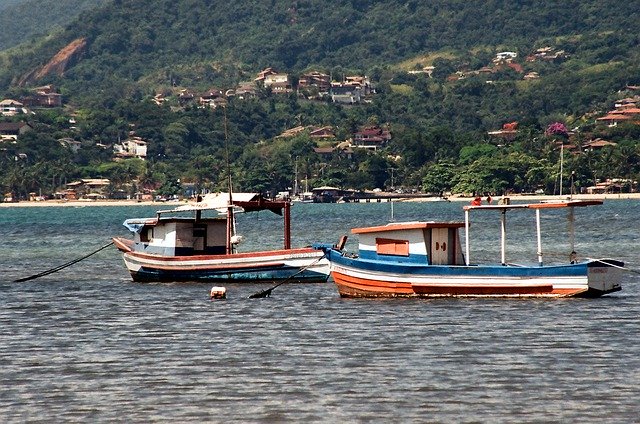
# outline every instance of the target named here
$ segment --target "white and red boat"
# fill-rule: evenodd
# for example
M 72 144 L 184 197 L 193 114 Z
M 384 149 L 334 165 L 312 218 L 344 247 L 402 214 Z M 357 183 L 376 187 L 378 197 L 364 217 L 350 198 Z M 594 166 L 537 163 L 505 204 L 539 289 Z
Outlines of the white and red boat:
M 315 247 L 324 250 L 331 264 L 331 275 L 342 297 L 448 297 L 468 296 L 477 297 L 595 297 L 621 290 L 620 280 L 624 263 L 610 259 L 590 259 L 577 261 L 574 249 L 574 234 L 569 234 L 570 248 L 567 263 L 551 264 L 543 263 L 540 221 L 540 211 L 546 209 L 567 208 L 570 222 L 569 228 L 573 233 L 574 208 L 602 204 L 602 201 L 562 201 L 549 203 L 465 206 L 465 222 L 415 222 L 393 223 L 382 226 L 352 229 L 352 233 L 359 236 L 359 251 L 357 255 L 344 252 L 341 246 L 319 245 Z M 501 217 L 501 262 L 491 264 L 475 264 L 471 262 L 469 239 L 470 225 L 469 212 L 481 210 L 498 211 Z M 537 263 L 527 265 L 508 263 L 506 259 L 506 213 L 513 210 L 535 210 L 537 237 Z M 463 250 L 459 233 L 460 228 L 465 228 L 465 249 Z
M 321 251 L 309 247 L 291 248 L 290 202 L 284 201 L 271 201 L 252 193 L 233 193 L 233 200 L 228 193 L 218 193 L 204 196 L 201 201 L 158 212 L 154 218 L 128 219 L 123 224 L 134 233 L 133 239 L 117 237 L 113 239 L 115 245 L 123 254 L 125 264 L 134 281 L 156 282 L 161 281 L 183 281 L 274 282 L 286 280 L 294 282 L 325 282 L 329 272 L 328 263 Z M 283 249 L 241 252 L 237 248 L 242 238 L 235 233 L 234 213 L 268 210 L 284 216 L 284 244 Z

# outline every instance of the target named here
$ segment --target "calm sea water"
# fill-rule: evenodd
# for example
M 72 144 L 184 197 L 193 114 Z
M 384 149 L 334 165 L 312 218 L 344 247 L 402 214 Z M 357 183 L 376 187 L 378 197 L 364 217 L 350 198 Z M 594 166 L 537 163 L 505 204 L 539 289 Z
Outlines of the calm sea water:
M 634 272 L 625 273 L 622 291 L 599 299 L 531 300 L 342 300 L 332 283 L 280 286 L 269 299 L 247 299 L 266 285 L 227 285 L 228 300 L 210 302 L 208 284 L 133 284 L 117 251 L 112 247 L 57 273 L 21 284 L 11 282 L 77 258 L 109 242 L 111 236 L 129 233 L 121 224 L 125 218 L 152 216 L 154 207 L 0 208 L 0 422 L 150 422 L 573 422 L 614 423 L 639 422 L 640 410 L 640 202 L 629 200 L 607 201 L 604 206 L 577 210 L 577 252 L 583 257 L 611 257 L 623 260 Z M 391 217 L 391 204 L 296 205 L 293 209 L 294 245 L 306 245 L 316 241 L 335 242 L 352 227 L 387 223 Z M 535 262 L 535 223 L 529 210 L 508 214 L 508 261 Z M 280 245 L 282 225 L 276 216 L 263 212 L 238 218 L 247 247 Z M 471 231 L 472 259 L 497 259 L 499 230 L 497 213 L 478 214 Z M 395 203 L 392 212 L 395 220 L 463 219 L 461 203 Z M 555 211 L 542 215 L 547 259 L 567 260 L 565 212 Z M 346 247 L 356 249 L 353 237 Z

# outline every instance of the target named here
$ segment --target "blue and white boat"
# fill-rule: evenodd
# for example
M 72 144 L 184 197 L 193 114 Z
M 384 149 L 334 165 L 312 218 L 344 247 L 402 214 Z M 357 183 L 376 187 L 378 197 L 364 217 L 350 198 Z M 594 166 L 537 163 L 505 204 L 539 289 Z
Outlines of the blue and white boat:
M 286 201 L 275 201 L 264 199 L 255 193 L 218 193 L 204 196 L 199 202 L 184 205 L 168 210 L 158 211 L 155 218 L 127 219 L 124 224 L 133 234 L 133 239 L 119 237 L 113 238 L 114 244 L 123 254 L 124 262 L 134 281 L 156 282 L 163 281 L 253 282 L 273 282 L 280 281 L 303 282 L 323 282 L 327 280 L 329 271 L 328 262 L 321 251 L 309 247 L 291 248 L 290 202 Z M 243 238 L 236 233 L 234 214 L 251 211 L 269 210 L 283 216 L 284 246 L 280 249 L 243 252 L 237 247 Z
M 620 279 L 625 263 L 610 259 L 588 259 L 577 262 L 574 250 L 574 234 L 569 234 L 571 254 L 566 263 L 554 264 L 543 263 L 540 217 L 540 212 L 545 209 L 567 208 L 570 222 L 569 229 L 573 230 L 574 208 L 603 204 L 600 200 L 586 201 L 569 201 L 543 203 L 465 206 L 465 222 L 414 222 L 392 223 L 380 226 L 353 229 L 352 233 L 359 237 L 359 254 L 351 254 L 344 251 L 344 239 L 336 246 L 322 244 L 315 246 L 323 250 L 330 262 L 331 275 L 342 297 L 538 297 L 597 297 L 621 290 Z M 506 212 L 515 210 L 535 210 L 537 237 L 537 263 L 527 265 L 506 263 Z M 501 261 L 493 264 L 471 263 L 470 235 L 470 212 L 487 211 L 499 212 L 501 219 Z M 461 228 L 465 228 L 465 244 L 463 249 L 459 234 Z

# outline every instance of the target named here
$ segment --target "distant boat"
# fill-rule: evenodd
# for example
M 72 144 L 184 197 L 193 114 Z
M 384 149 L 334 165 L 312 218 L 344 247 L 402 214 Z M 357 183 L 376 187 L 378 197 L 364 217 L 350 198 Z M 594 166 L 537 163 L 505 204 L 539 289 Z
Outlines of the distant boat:
M 312 192 L 304 192 L 292 198 L 292 202 L 299 203 L 314 203 L 314 199 L 313 194 Z
M 270 201 L 252 193 L 234 193 L 231 201 L 228 193 L 205 195 L 201 201 L 158 212 L 154 218 L 127 219 L 123 224 L 133 232 L 133 239 L 117 237 L 112 239 L 116 246 L 123 254 L 124 262 L 134 281 L 157 282 L 161 281 L 274 282 L 286 280 L 294 282 L 325 282 L 329 272 L 327 260 L 323 258 L 323 253 L 310 247 L 291 248 L 290 213 L 291 204 L 286 201 Z M 284 216 L 284 244 L 283 249 L 241 252 L 237 247 L 242 238 L 236 234 L 234 214 L 242 211 L 248 212 L 268 210 Z
M 621 290 L 620 278 L 625 263 L 610 259 L 592 259 L 576 262 L 573 243 L 574 235 L 570 233 L 571 257 L 567 263 L 551 265 L 543 264 L 540 222 L 540 211 L 545 209 L 568 208 L 571 229 L 573 229 L 573 208 L 602 204 L 602 201 L 566 201 L 561 202 L 526 204 L 465 206 L 465 222 L 415 222 L 393 223 L 382 226 L 356 228 L 351 231 L 359 236 L 359 253 L 355 255 L 343 251 L 344 242 L 337 247 L 323 244 L 315 246 L 325 251 L 331 264 L 331 275 L 342 297 L 457 297 L 461 296 L 480 297 L 596 297 Z M 507 263 L 505 255 L 506 223 L 506 211 L 517 210 L 535 210 L 537 229 L 538 264 L 528 265 Z M 501 217 L 501 261 L 495 264 L 474 264 L 470 262 L 469 232 L 470 228 L 469 216 L 471 211 L 488 210 L 499 212 Z M 464 253 L 459 236 L 459 228 L 465 228 L 466 243 Z

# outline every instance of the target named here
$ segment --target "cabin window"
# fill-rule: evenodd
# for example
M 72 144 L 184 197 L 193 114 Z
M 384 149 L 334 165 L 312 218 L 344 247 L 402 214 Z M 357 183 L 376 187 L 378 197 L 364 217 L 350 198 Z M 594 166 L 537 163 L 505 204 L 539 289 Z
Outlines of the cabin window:
M 380 255 L 388 255 L 405 256 L 409 256 L 409 244 L 408 240 L 401 240 L 381 238 L 376 238 L 376 252 Z
M 194 227 L 193 230 L 193 237 L 205 237 L 206 235 L 206 227 Z
M 141 242 L 148 242 L 153 239 L 153 228 L 146 228 L 148 229 L 143 228 L 143 229 L 140 233 L 140 238 Z

